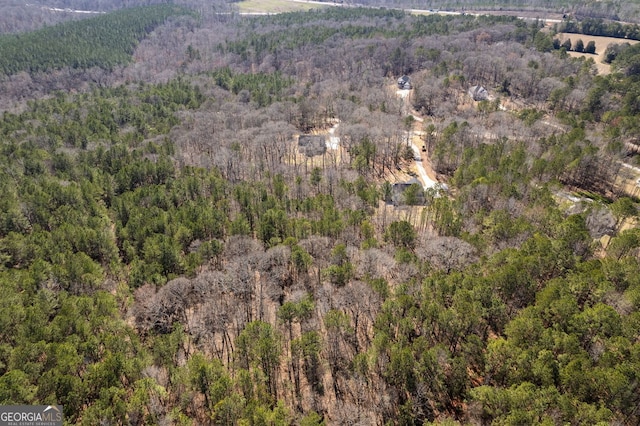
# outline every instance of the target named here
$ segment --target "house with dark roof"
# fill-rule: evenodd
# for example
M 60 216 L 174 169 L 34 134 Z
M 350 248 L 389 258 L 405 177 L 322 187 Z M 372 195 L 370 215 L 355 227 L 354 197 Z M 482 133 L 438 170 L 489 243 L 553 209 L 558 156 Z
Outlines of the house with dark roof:
M 476 85 L 471 87 L 470 87 L 468 91 L 469 96 L 475 101 L 479 101 L 486 100 L 490 97 L 488 91 L 482 86 Z
M 395 206 L 408 205 L 407 200 L 407 195 L 404 193 L 412 188 L 411 205 L 425 205 L 426 200 L 423 188 L 419 180 L 414 177 L 408 181 L 395 183 L 392 185 L 390 197 L 386 202 Z
M 308 157 L 311 157 L 324 154 L 327 148 L 327 140 L 325 135 L 300 135 L 298 139 L 298 147 L 299 151 Z
M 407 75 L 403 75 L 403 76 L 399 78 L 397 82 L 399 90 L 400 89 L 408 90 L 412 89 L 412 87 L 410 79 Z

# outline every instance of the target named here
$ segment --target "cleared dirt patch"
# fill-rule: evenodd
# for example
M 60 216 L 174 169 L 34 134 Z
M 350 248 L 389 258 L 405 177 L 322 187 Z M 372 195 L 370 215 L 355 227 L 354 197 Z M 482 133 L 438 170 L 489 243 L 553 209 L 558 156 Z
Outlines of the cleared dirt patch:
M 602 62 L 606 48 L 611 44 L 618 44 L 627 43 L 634 44 L 639 41 L 618 38 L 599 36 L 594 36 L 571 33 L 558 33 L 557 36 L 560 39 L 561 43 L 568 39 L 571 41 L 573 47 L 580 38 L 583 42 L 585 47 L 590 41 L 594 41 L 596 48 L 596 53 L 594 54 L 581 53 L 572 51 L 569 51 L 568 54 L 573 57 L 578 57 L 593 58 L 596 64 L 599 74 L 610 74 L 610 65 L 606 64 Z

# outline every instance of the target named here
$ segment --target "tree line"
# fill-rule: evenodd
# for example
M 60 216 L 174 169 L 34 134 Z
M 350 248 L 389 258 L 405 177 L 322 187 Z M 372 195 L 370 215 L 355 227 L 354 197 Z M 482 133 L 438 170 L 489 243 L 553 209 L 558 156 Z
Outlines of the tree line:
M 638 40 L 640 36 L 640 27 L 636 24 L 631 25 L 613 21 L 606 21 L 602 19 L 587 18 L 579 20 L 567 19 L 557 26 L 558 32 L 564 32 L 598 36 L 602 36 Z
M 110 69 L 119 64 L 128 62 L 137 43 L 157 26 L 161 24 L 171 16 L 191 14 L 187 9 L 170 5 L 157 5 L 146 7 L 128 9 L 79 21 L 66 22 L 25 34 L 13 35 L 4 35 L 0 37 L 0 72 L 8 76 L 23 71 L 34 73 L 67 67 L 84 69 L 95 67 Z

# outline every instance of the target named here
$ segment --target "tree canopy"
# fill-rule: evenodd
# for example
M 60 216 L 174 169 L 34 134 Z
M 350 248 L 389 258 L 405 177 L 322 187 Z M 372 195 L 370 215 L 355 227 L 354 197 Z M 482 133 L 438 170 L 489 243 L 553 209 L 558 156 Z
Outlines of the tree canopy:
M 51 31 L 66 31 L 71 54 L 77 37 L 103 36 L 110 51 L 94 49 L 103 71 L 74 71 L 74 62 L 51 66 L 34 55 L 26 68 L 1 80 L 0 151 L 0 404 L 61 404 L 69 424 L 249 424 L 633 424 L 640 398 L 640 251 L 637 136 L 640 92 L 635 45 L 616 48 L 612 74 L 598 76 L 591 60 L 571 58 L 540 24 L 510 17 L 416 16 L 398 10 L 337 7 L 320 11 L 247 17 L 199 4 L 200 20 L 170 18 L 188 12 L 172 5 L 132 9 L 13 37 L 11 43 L 38 42 Z M 484 86 L 490 98 L 477 102 L 469 96 L 469 87 Z M 397 78 L 409 74 L 414 89 L 398 91 Z M 112 62 L 116 50 L 137 62 Z
M 83 69 L 94 67 L 111 69 L 115 66 L 129 62 L 137 44 L 155 28 L 163 23 L 170 17 L 194 13 L 183 7 L 167 4 L 125 9 L 83 20 L 62 23 L 24 34 L 0 36 L 0 73 L 10 75 L 23 71 L 34 73 L 69 67 Z

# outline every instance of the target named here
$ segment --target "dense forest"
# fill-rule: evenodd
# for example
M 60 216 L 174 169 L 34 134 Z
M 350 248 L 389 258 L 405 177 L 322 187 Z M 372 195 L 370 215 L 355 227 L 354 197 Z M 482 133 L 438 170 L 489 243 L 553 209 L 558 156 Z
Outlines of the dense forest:
M 253 17 L 224 12 L 226 4 L 188 6 L 151 6 L 120 10 L 0 39 L 0 48 L 34 52 L 23 61 L 6 61 L 0 87 L 0 404 L 62 404 L 67 424 L 250 425 L 417 425 L 640 424 L 640 275 L 639 178 L 640 56 L 637 45 L 621 44 L 610 52 L 610 74 L 597 74 L 593 59 L 573 58 L 556 45 L 554 29 L 513 17 L 456 15 L 414 16 L 394 9 L 340 8 Z M 95 36 L 105 48 L 87 52 L 75 39 Z M 427 168 L 439 185 L 417 181 L 416 161 Z M 479 84 L 488 90 L 486 99 L 472 100 L 468 89 Z M 34 53 L 44 46 L 53 54 L 60 62 L 50 63 Z M 410 75 L 412 89 L 398 92 L 397 78 Z M 411 142 L 423 148 L 417 160 Z
M 89 68 L 94 66 L 106 69 L 110 69 L 117 64 L 122 64 L 129 60 L 138 42 L 148 33 L 172 16 L 188 13 L 188 10 L 168 5 L 158 5 L 158 6 L 134 9 L 127 9 L 85 20 L 63 23 L 26 34 L 14 35 L 6 35 L 0 38 L 0 73 L 9 75 L 24 71 L 33 73 L 66 67 L 75 68 Z

